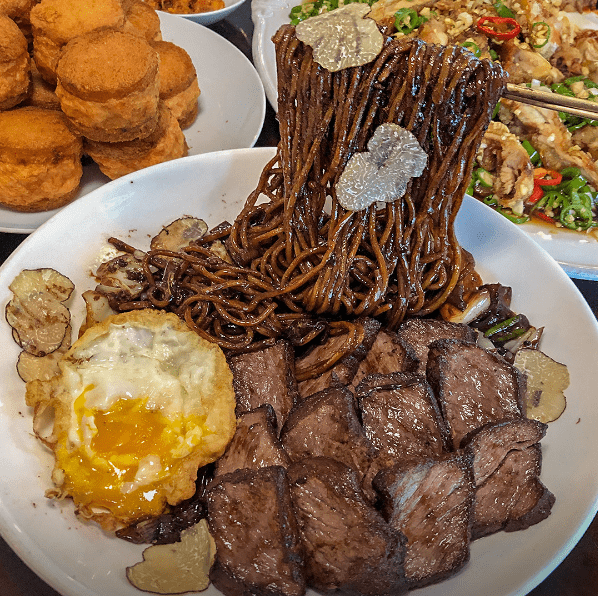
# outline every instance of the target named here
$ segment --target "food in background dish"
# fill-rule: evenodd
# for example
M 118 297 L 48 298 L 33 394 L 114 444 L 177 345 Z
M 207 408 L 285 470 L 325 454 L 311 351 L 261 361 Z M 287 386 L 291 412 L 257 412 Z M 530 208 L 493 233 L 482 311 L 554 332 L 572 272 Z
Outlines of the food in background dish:
M 53 209 L 67 204 L 78 191 L 82 173 L 82 137 L 71 130 L 64 114 L 56 110 L 33 107 L 22 107 L 0 113 L 0 204 L 18 211 L 29 212 Z
M 120 0 L 99 0 L 83 3 L 78 0 L 43 0 L 32 8 L 30 18 L 33 29 L 33 57 L 43 78 L 52 84 L 56 84 L 56 71 L 62 48 L 71 40 L 83 34 L 102 28 L 109 28 L 122 29 L 125 22 L 125 14 Z
M 160 26 L 160 20 L 157 12 L 142 0 L 123 0 L 123 7 L 125 11 L 125 20 L 124 31 L 144 36 L 149 42 L 160 41 L 162 37 Z
M 189 14 L 209 12 L 222 9 L 226 6 L 223 0 L 144 0 L 155 9 L 177 14 Z
M 158 106 L 158 124 L 151 134 L 146 137 L 120 142 L 102 142 L 86 138 L 84 144 L 84 150 L 98 165 L 103 173 L 111 179 L 115 179 L 143 168 L 187 155 L 188 150 L 184 135 L 176 118 L 164 103 L 160 102 Z
M 52 476 L 56 488 L 47 490 L 47 496 L 58 499 L 71 498 L 80 517 L 95 521 L 107 530 L 113 530 L 136 521 L 161 514 L 167 504 L 174 505 L 194 495 L 197 470 L 220 456 L 234 433 L 235 423 L 234 411 L 235 403 L 230 370 L 219 347 L 202 339 L 173 314 L 152 310 L 142 310 L 115 315 L 88 330 L 76 341 L 59 362 L 60 374 L 47 381 L 32 381 L 27 384 L 26 401 L 38 415 L 49 408 L 54 409 L 54 425 L 51 433 L 40 438 L 53 450 L 56 460 Z
M 498 0 L 494 2 L 451 0 L 414 2 L 407 0 L 366 1 L 371 7 L 370 16 L 396 37 L 418 37 L 431 43 L 461 45 L 479 57 L 490 58 L 502 64 L 509 74 L 510 82 L 560 94 L 596 101 L 598 97 L 598 33 L 592 29 L 581 29 L 568 18 L 570 14 L 595 10 L 597 4 L 591 0 L 542 2 L 535 0 L 523 3 L 515 0 Z M 491 127 L 481 146 L 468 192 L 516 223 L 524 223 L 532 219 L 581 233 L 598 234 L 598 121 L 532 106 L 510 100 L 501 100 L 493 119 L 497 123 L 505 123 L 510 135 Z M 291 22 L 296 23 L 336 8 L 340 3 L 318 0 L 298 4 L 290 13 Z
M 138 36 L 120 31 L 106 29 L 78 36 L 69 42 L 63 49 L 57 71 L 57 82 L 56 93 L 60 101 L 62 110 L 75 130 L 92 141 L 111 142 L 127 141 L 146 138 L 156 129 L 158 119 L 159 83 L 159 66 L 157 54 L 146 40 Z
M 34 61 L 31 59 L 31 70 L 30 74 L 31 80 L 27 95 L 21 106 L 33 106 L 51 109 L 60 110 L 60 102 L 55 92 L 55 86 L 45 81 L 38 71 Z
M 172 42 L 160 41 L 152 45 L 157 52 L 160 66 L 160 81 L 159 96 L 177 119 L 182 129 L 186 128 L 195 120 L 198 109 L 198 104 L 197 100 L 200 94 L 196 71 L 191 59 L 186 51 Z
M 190 126 L 197 116 L 199 89 L 195 67 L 186 51 L 172 43 L 159 47 L 164 53 L 161 89 L 158 56 L 151 43 L 162 44 L 159 16 L 153 8 L 139 0 L 98 0 L 82 8 L 82 4 L 68 0 L 44 0 L 34 5 L 31 18 L 33 25 L 31 57 L 24 34 L 28 30 L 30 5 L 0 5 L 12 15 L 16 10 L 20 15 L 18 24 L 0 11 L 0 56 L 0 113 L 10 108 L 32 106 L 60 111 L 76 136 L 87 138 L 101 170 L 112 179 L 157 163 L 186 156 L 188 149 L 182 129 Z M 73 168 L 73 183 L 67 189 L 63 170 L 52 177 L 52 163 L 43 185 L 39 186 L 40 174 L 35 169 L 22 167 L 15 169 L 12 158 L 5 158 L 0 184 L 12 188 L 0 203 L 5 208 L 31 212 L 44 211 L 63 206 L 77 194 L 83 171 L 79 165 Z M 43 134 L 39 138 L 31 138 L 31 131 L 28 138 L 33 148 L 48 142 Z M 59 59 L 61 63 L 61 80 L 56 79 Z M 173 111 L 175 120 L 164 113 L 165 108 Z M 33 118 L 33 112 L 23 112 L 22 118 Z M 161 94 L 167 107 L 158 108 Z M 32 121 L 30 129 L 38 131 L 39 127 Z M 58 187 L 53 189 L 48 186 L 50 179 Z M 101 146 L 113 142 L 113 147 Z
M 34 0 L 0 0 L 0 14 L 4 14 L 12 19 L 28 17 L 29 13 L 34 2 Z
M 0 111 L 14 107 L 26 97 L 29 86 L 29 66 L 30 60 L 28 51 L 27 40 L 19 28 L 12 19 L 0 13 Z

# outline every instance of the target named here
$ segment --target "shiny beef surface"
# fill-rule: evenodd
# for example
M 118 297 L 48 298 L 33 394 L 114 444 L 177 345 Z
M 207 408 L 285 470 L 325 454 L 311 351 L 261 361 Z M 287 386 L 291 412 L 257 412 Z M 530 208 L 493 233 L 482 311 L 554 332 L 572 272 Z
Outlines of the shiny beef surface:
M 525 379 L 518 370 L 497 354 L 484 349 L 472 342 L 444 339 L 432 343 L 429 349 L 426 376 L 433 390 L 450 433 L 453 449 L 458 449 L 462 440 L 467 434 L 489 422 L 494 422 L 505 419 L 516 419 L 522 417 L 522 407 L 525 388 Z
M 356 472 L 341 462 L 328 458 L 307 458 L 290 466 L 289 472 L 292 500 L 295 509 L 302 542 L 305 550 L 307 580 L 309 585 L 325 594 L 339 593 L 353 596 L 398 596 L 406 591 L 403 568 L 404 548 L 404 537 L 387 523 L 376 509 L 364 499 Z
M 216 588 L 228 596 L 250 595 L 259 596 L 302 596 L 305 592 L 305 581 L 303 557 L 290 496 L 286 470 L 279 465 L 255 470 L 242 469 L 222 476 L 209 489 L 207 495 L 209 528 L 217 547 L 216 559 L 210 573 L 210 578 Z

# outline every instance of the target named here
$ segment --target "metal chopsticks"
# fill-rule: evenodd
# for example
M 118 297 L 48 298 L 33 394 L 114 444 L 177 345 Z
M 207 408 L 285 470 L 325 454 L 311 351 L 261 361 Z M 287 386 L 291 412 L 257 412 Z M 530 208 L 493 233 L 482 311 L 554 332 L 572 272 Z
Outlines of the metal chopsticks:
M 558 94 L 517 85 L 511 83 L 507 83 L 506 89 L 503 93 L 502 97 L 539 107 L 561 111 L 577 116 L 598 120 L 598 102 L 595 102 L 575 97 L 571 97 Z

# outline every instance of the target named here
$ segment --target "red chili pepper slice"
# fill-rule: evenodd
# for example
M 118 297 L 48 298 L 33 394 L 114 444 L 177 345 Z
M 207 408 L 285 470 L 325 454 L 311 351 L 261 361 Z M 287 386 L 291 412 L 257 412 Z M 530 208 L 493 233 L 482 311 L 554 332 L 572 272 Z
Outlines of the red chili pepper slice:
M 534 180 L 534 189 L 532 193 L 528 199 L 527 200 L 528 203 L 534 204 L 538 202 L 543 196 L 544 195 L 544 191 L 542 190 L 541 186 L 537 185 Z
M 500 40 L 505 40 L 512 39 L 518 35 L 521 31 L 521 28 L 519 24 L 515 19 L 506 17 L 500 17 L 486 16 L 479 19 L 476 25 L 478 31 L 490 37 Z M 511 27 L 506 31 L 501 31 L 493 27 L 485 24 L 487 23 L 494 25 L 508 24 Z
M 532 215 L 548 223 L 555 224 L 556 220 L 539 211 L 535 211 Z
M 545 168 L 534 168 L 534 184 L 541 186 L 551 186 L 560 184 L 562 181 L 562 175 L 557 171 Z M 547 175 L 550 178 L 546 178 Z

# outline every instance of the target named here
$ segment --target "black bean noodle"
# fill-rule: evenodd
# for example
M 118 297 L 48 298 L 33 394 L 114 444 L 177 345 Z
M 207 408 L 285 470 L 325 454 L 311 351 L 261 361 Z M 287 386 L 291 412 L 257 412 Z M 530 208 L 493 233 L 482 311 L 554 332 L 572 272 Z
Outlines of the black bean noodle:
M 259 181 L 234 223 L 210 233 L 183 255 L 151 250 L 144 265 L 149 287 L 143 302 L 119 304 L 119 310 L 149 306 L 174 310 L 199 334 L 221 345 L 226 351 L 241 352 L 272 344 L 278 337 L 286 337 L 296 346 L 305 345 L 323 333 L 344 333 L 359 340 L 357 317 L 374 316 L 393 329 L 407 316 L 425 316 L 439 309 L 455 287 L 461 267 L 461 252 L 454 230 L 454 222 L 470 177 L 476 152 L 506 82 L 502 68 L 490 61 L 480 60 L 461 47 L 434 46 L 417 39 L 387 39 L 379 56 L 369 64 L 332 73 L 313 61 L 311 48 L 298 40 L 292 25 L 283 26 L 273 38 L 276 49 L 278 84 L 278 115 L 281 139 L 275 157 L 265 166 Z M 377 127 L 385 122 L 394 122 L 412 132 L 428 156 L 428 164 L 421 177 L 412 179 L 402 200 L 349 212 L 337 203 L 335 185 L 352 154 L 363 150 Z M 223 240 L 231 259 L 228 263 L 210 251 L 210 242 Z M 323 372 L 315 369 L 308 376 Z

